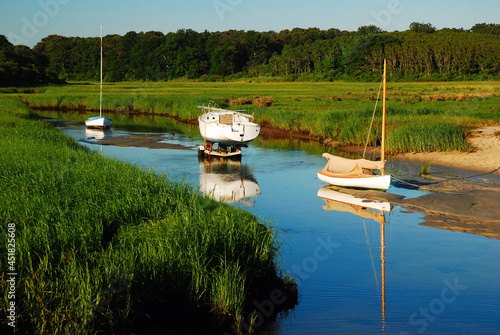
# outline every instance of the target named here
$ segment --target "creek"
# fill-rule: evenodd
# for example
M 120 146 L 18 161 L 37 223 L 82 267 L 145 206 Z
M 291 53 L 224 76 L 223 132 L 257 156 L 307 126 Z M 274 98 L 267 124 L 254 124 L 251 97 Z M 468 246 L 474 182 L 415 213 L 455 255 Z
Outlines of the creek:
M 316 171 L 321 170 L 326 162 L 318 144 L 305 145 L 292 143 L 257 140 L 244 149 L 241 161 L 215 161 L 199 160 L 196 147 L 204 143 L 197 129 L 169 122 L 155 128 L 133 125 L 140 123 L 137 116 L 126 126 L 115 125 L 107 132 L 86 130 L 81 121 L 61 128 L 63 132 L 104 155 L 168 174 L 174 180 L 186 182 L 217 199 L 247 210 L 275 228 L 282 244 L 280 267 L 297 278 L 301 301 L 289 314 L 283 315 L 268 328 L 256 331 L 274 334 L 473 334 L 499 333 L 500 329 L 500 261 L 500 239 L 425 226 L 424 214 L 410 211 L 399 205 L 369 201 L 360 206 L 338 201 L 342 194 L 330 189 L 316 177 Z M 425 192 L 403 188 L 396 182 L 386 191 L 410 198 L 422 196 Z M 390 161 L 388 169 L 401 174 L 418 173 L 418 166 Z M 256 302 L 263 316 L 274 306 Z M 387 205 L 391 210 L 384 213 L 366 207 Z M 441 173 L 450 173 L 444 168 Z

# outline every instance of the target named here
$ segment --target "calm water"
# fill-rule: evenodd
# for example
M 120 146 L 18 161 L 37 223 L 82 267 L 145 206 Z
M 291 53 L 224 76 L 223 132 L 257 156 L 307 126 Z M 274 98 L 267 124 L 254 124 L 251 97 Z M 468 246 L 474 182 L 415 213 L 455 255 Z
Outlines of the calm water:
M 334 200 L 338 195 L 323 188 L 324 184 L 316 178 L 316 171 L 325 165 L 324 158 L 302 151 L 266 149 L 258 143 L 246 149 L 241 162 L 199 162 L 195 146 L 203 143 L 202 139 L 191 131 L 191 137 L 175 129 L 165 129 L 154 132 L 115 127 L 105 136 L 155 136 L 164 138 L 163 142 L 184 145 L 188 150 L 157 149 L 95 145 L 92 138 L 103 135 L 87 133 L 83 125 L 60 129 L 88 146 L 106 155 L 147 167 L 200 187 L 201 192 L 213 192 L 214 197 L 244 208 L 275 226 L 283 243 L 281 267 L 297 277 L 301 296 L 300 303 L 291 314 L 275 323 L 271 332 L 279 334 L 500 334 L 500 240 L 475 235 L 421 226 L 423 214 L 409 212 L 398 205 L 384 215 L 361 211 L 355 206 L 339 206 L 336 202 L 317 197 L 320 190 Z M 424 193 L 392 187 L 387 192 L 416 197 Z M 394 167 L 400 170 L 409 168 L 405 165 Z

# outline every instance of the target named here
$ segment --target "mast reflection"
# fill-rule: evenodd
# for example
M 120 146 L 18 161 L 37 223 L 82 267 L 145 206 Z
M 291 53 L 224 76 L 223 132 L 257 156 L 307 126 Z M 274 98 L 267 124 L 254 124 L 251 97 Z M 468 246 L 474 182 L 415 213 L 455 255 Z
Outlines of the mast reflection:
M 381 231 L 381 284 L 381 303 L 382 333 L 385 334 L 386 320 L 385 277 L 385 226 L 386 222 L 385 218 L 385 214 L 391 211 L 393 207 L 389 202 L 356 197 L 352 195 L 340 192 L 337 188 L 330 186 L 325 186 L 318 191 L 317 196 L 323 199 L 327 203 L 323 207 L 324 210 L 330 210 L 344 212 L 348 212 L 364 218 L 372 219 L 380 223 Z M 377 275 L 374 267 L 375 276 Z

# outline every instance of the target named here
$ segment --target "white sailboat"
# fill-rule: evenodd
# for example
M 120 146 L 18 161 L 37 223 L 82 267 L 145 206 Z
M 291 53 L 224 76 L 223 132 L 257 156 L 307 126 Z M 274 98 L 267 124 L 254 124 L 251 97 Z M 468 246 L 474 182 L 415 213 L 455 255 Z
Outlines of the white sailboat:
M 379 161 L 371 161 L 364 159 L 349 159 L 340 157 L 325 153 L 322 155 L 329 160 L 323 170 L 317 172 L 318 179 L 326 183 L 337 186 L 386 190 L 389 188 L 391 181 L 391 176 L 385 174 L 384 168 L 386 163 L 385 156 L 385 127 L 386 105 L 386 61 L 384 58 L 383 87 L 383 108 L 381 158 Z M 380 174 L 373 174 L 373 170 L 380 170 Z
M 103 26 L 101 22 L 101 38 L 100 61 L 100 116 L 91 117 L 85 121 L 86 127 L 91 128 L 97 128 L 106 129 L 111 127 L 112 121 L 109 117 L 103 117 L 102 108 L 102 84 L 103 78 L 103 41 Z
M 245 114 L 240 110 L 235 111 L 219 108 L 215 102 L 210 102 L 207 106 L 203 105 L 198 107 L 202 109 L 203 113 L 198 119 L 201 136 L 205 139 L 205 145 L 199 147 L 199 153 L 209 156 L 229 157 L 241 155 L 241 147 L 246 147 L 248 143 L 255 139 L 260 134 L 260 125 L 253 122 L 253 115 Z M 218 144 L 218 148 L 214 148 L 214 144 Z

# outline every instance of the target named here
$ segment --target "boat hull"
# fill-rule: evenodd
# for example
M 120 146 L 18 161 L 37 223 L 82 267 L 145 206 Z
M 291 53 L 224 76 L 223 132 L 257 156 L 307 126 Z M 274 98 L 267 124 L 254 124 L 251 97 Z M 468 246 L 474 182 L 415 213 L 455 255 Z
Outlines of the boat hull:
M 373 189 L 386 190 L 390 187 L 391 179 L 391 175 L 338 175 L 329 173 L 322 171 L 317 172 L 318 179 L 328 184 L 337 186 L 346 187 L 360 188 Z
M 222 112 L 210 112 L 203 115 L 198 119 L 200 132 L 201 136 L 207 141 L 221 144 L 227 146 L 244 146 L 256 138 L 260 132 L 260 125 L 250 121 L 247 115 L 239 113 L 227 113 L 230 111 L 226 111 Z
M 91 128 L 102 128 L 106 129 L 111 127 L 112 121 L 110 118 L 104 117 L 92 117 L 85 121 L 86 127 Z

